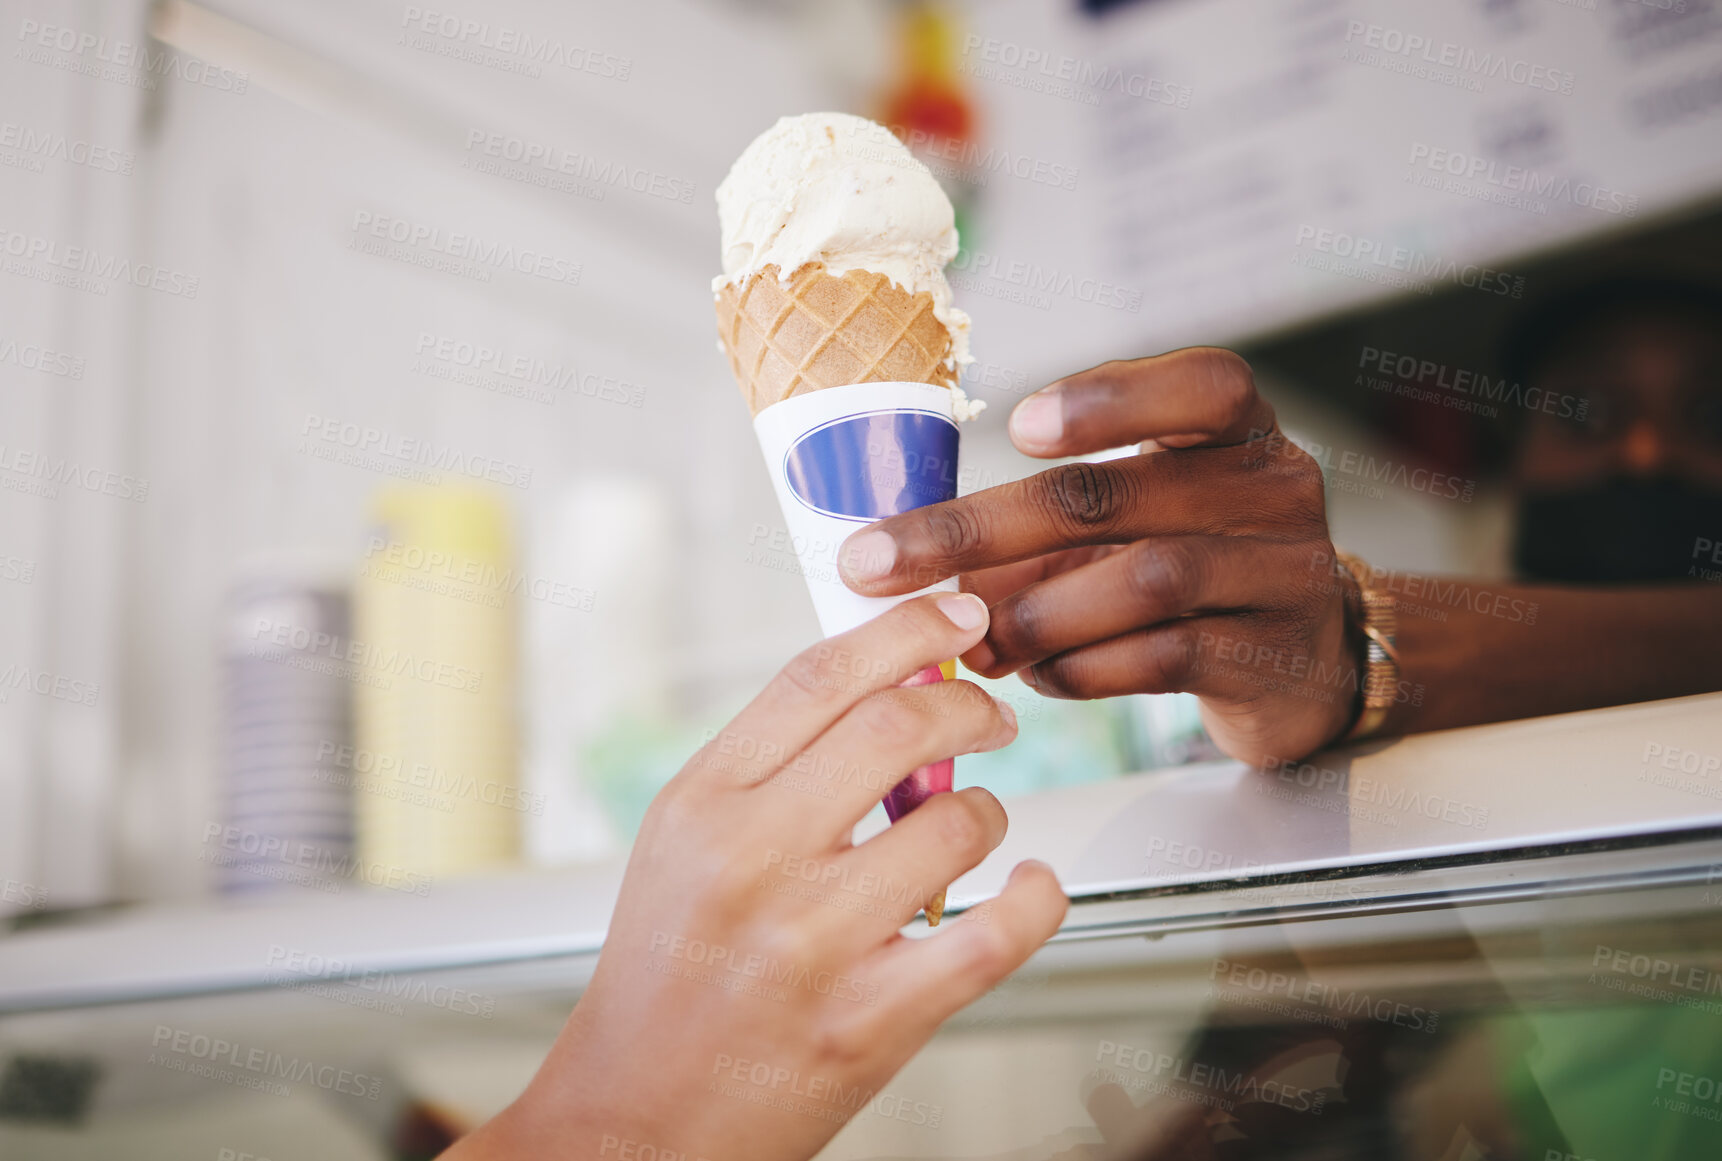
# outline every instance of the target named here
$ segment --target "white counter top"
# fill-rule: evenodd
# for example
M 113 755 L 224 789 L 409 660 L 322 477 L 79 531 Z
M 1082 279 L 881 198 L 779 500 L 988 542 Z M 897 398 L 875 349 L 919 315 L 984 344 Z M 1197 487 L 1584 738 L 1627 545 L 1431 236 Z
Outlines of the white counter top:
M 1365 743 L 1291 767 L 1263 771 L 1225 762 L 1186 767 L 1006 800 L 1013 826 L 1001 848 L 950 889 L 953 909 L 990 897 L 1018 859 L 1034 856 L 1052 864 L 1074 900 L 1067 933 L 1091 930 L 1120 897 L 1134 899 L 1132 915 L 1189 913 L 1191 897 L 1306 881 L 1349 884 L 1321 895 L 1327 908 L 1360 905 L 1376 880 L 1460 868 L 1471 891 L 1514 880 L 1547 884 L 1587 848 L 1638 848 L 1633 874 L 1651 873 L 1660 863 L 1656 852 L 1722 835 L 1722 693 Z M 341 970 L 433 970 L 552 957 L 591 956 L 600 947 L 624 869 L 621 861 L 594 867 L 502 874 L 436 884 L 424 897 L 381 890 L 261 903 L 146 907 L 14 933 L 0 940 L 0 1011 L 57 1007 L 264 986 L 286 948 L 325 957 Z M 1530 859 L 1542 861 L 1542 871 L 1524 873 Z

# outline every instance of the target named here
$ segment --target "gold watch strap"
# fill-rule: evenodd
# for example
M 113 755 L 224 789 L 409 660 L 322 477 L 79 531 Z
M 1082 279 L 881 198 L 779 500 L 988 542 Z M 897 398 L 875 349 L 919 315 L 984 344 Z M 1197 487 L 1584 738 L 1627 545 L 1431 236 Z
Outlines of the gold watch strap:
M 1357 583 L 1361 601 L 1362 623 L 1360 627 L 1365 639 L 1364 671 L 1361 675 L 1362 709 L 1355 724 L 1345 737 L 1349 740 L 1372 736 L 1383 724 L 1396 699 L 1399 686 L 1400 661 L 1396 646 L 1397 621 L 1394 598 L 1388 591 L 1372 586 L 1370 566 L 1356 555 L 1336 550 L 1337 559 Z

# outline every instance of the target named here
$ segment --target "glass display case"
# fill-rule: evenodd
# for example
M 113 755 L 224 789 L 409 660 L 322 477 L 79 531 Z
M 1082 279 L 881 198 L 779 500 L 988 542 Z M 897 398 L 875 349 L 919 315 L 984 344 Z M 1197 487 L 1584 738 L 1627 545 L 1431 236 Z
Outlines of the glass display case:
M 964 1012 L 880 1091 L 854 1094 L 853 1118 L 822 1155 L 833 1158 L 1342 1157 L 1595 1159 L 1712 1158 L 1722 1144 L 1722 696 L 1712 695 L 1399 739 L 1262 769 L 1217 762 L 1008 800 L 1015 822 L 1004 846 L 951 890 L 953 910 L 989 897 L 1015 860 L 1031 852 L 1052 862 L 1075 901 L 1062 930 L 1024 969 Z M 222 909 L 147 909 L 22 928 L 0 943 L 0 1156 L 47 1158 L 422 1158 L 511 1099 L 530 1076 L 589 978 L 620 876 L 619 864 L 576 871 L 448 882 L 422 894 L 387 890 Z M 731 1096 L 794 1106 L 796 1080 L 755 1086 L 742 1073 Z

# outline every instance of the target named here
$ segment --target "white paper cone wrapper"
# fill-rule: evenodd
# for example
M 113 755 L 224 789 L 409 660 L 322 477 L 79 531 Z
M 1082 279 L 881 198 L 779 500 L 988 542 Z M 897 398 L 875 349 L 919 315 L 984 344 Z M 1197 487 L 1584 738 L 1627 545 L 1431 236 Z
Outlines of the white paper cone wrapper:
M 953 411 L 953 393 L 947 388 L 927 383 L 871 382 L 815 391 L 776 402 L 755 416 L 755 430 L 824 634 L 829 637 L 868 621 L 896 604 L 927 592 L 958 590 L 954 577 L 908 595 L 869 598 L 853 593 L 843 583 L 837 567 L 839 550 L 846 537 L 873 521 L 957 496 L 958 428 Z

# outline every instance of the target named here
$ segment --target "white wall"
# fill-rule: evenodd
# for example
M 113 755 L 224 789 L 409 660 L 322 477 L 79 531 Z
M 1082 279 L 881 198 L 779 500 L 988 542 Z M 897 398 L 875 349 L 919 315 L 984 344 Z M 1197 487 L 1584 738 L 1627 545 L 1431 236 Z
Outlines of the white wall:
M 677 649 L 621 692 L 598 656 L 537 699 L 543 713 L 655 690 L 695 707 L 770 670 L 799 640 L 800 579 L 744 565 L 746 530 L 772 508 L 746 419 L 715 346 L 708 285 L 717 261 L 711 193 L 736 151 L 783 109 L 817 104 L 777 28 L 703 5 L 484 5 L 484 20 L 599 51 L 604 77 L 549 66 L 535 79 L 400 45 L 402 5 L 326 3 L 167 9 L 156 24 L 178 58 L 207 58 L 249 78 L 242 94 L 164 77 L 153 94 L 43 66 L 5 69 L 6 104 L 31 125 L 122 143 L 138 156 L 133 175 L 94 174 L 50 161 L 44 175 L 3 169 L 7 227 L 144 256 L 200 278 L 195 299 L 121 285 L 100 296 L 0 279 L 9 331 L 87 356 L 85 378 L 72 382 L 7 366 L 0 443 L 48 447 L 149 480 L 147 499 L 133 503 L 63 488 L 57 500 L 0 491 L 0 553 L 36 563 L 30 584 L 0 580 L 0 659 L 100 683 L 94 708 L 11 691 L 0 709 L 0 875 L 46 889 L 52 904 L 194 893 L 202 889 L 201 832 L 214 813 L 217 610 L 236 568 L 264 554 L 358 563 L 365 546 L 367 497 L 388 477 L 306 455 L 300 438 L 312 413 L 531 468 L 531 487 L 507 490 L 530 558 L 556 547 L 530 543 L 534 530 L 553 529 L 580 480 L 621 476 L 662 499 L 673 556 L 655 617 Z M 351 250 L 356 216 L 366 212 L 466 232 L 582 265 L 577 286 L 503 270 L 482 283 Z M 552 406 L 429 377 L 412 369 L 421 334 L 490 345 L 620 383 L 644 401 L 637 409 L 562 391 Z M 494 131 L 655 173 L 687 202 L 610 186 L 600 202 L 462 169 L 473 131 Z M 584 639 L 615 639 L 603 620 L 646 616 L 611 560 L 566 581 L 598 587 L 592 613 L 538 605 L 526 616 Z M 15 17 L 142 39 L 143 5 L 77 20 L 42 2 L 14 7 Z

